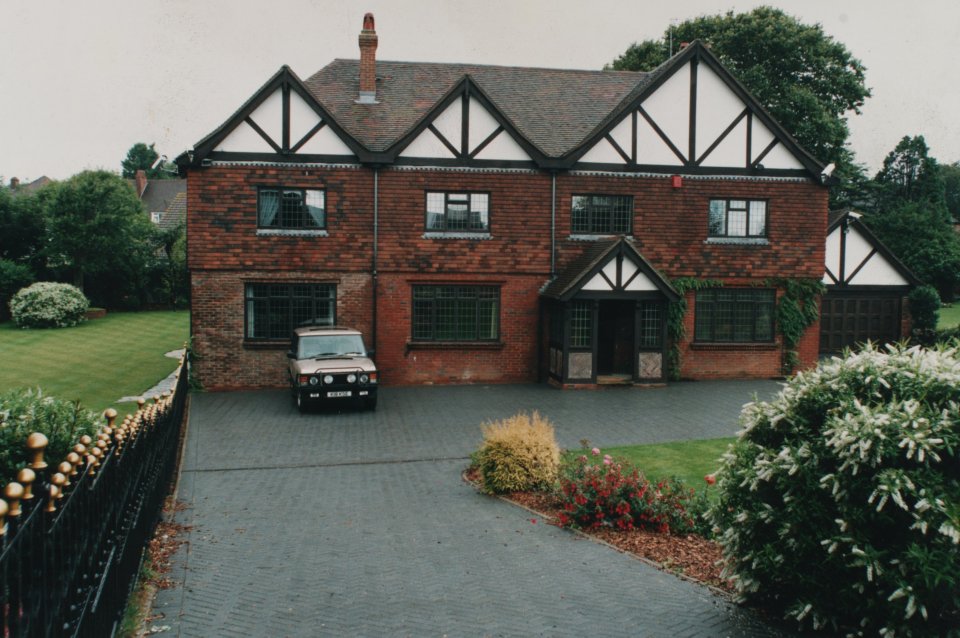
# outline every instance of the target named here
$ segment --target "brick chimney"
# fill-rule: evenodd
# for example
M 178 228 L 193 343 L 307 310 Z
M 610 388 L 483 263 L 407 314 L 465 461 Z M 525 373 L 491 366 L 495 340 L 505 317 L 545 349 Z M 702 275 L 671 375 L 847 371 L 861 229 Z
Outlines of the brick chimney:
M 138 169 L 135 174 L 135 181 L 137 196 L 143 198 L 142 197 L 147 185 L 147 177 L 145 171 L 142 169 Z
M 373 13 L 366 13 L 363 20 L 363 27 L 359 36 L 360 58 L 359 87 L 359 96 L 356 103 L 365 104 L 376 104 L 376 51 L 378 43 L 378 37 L 375 31 L 374 18 Z
M 9 186 L 10 190 L 15 190 L 19 187 L 20 183 L 20 181 L 17 177 L 13 177 L 10 179 Z

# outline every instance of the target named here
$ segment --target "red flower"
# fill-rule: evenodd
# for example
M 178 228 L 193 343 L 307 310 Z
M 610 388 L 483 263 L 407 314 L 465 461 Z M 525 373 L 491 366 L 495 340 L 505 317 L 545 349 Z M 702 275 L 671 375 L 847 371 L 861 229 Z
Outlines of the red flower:
M 713 485 L 716 483 L 716 479 L 715 475 L 711 474 L 707 474 L 704 478 L 707 484 L 709 485 Z

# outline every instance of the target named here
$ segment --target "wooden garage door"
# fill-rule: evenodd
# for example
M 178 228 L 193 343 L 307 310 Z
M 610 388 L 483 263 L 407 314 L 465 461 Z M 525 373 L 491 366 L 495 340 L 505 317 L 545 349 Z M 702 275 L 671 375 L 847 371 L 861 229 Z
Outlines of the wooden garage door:
M 821 353 L 837 353 L 847 347 L 852 348 L 869 340 L 875 343 L 886 343 L 898 341 L 901 337 L 900 332 L 900 294 L 853 294 L 846 292 L 829 291 L 824 297 L 821 304 L 821 322 L 820 349 Z

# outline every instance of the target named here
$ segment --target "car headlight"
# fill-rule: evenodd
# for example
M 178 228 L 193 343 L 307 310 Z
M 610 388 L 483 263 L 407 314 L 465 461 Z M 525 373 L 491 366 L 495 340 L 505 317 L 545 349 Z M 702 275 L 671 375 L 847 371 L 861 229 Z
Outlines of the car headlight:
M 360 382 L 360 383 L 364 384 L 368 383 L 370 377 L 366 374 L 361 374 L 359 378 Z
M 332 384 L 334 380 L 333 376 L 328 374 L 323 377 L 323 380 L 324 384 L 328 385 Z
M 357 375 L 355 374 L 349 374 L 347 377 L 347 382 L 353 384 L 351 383 L 355 383 L 357 379 Z
M 311 376 L 309 379 L 309 384 L 314 386 L 318 384 L 319 382 L 319 378 L 315 376 Z

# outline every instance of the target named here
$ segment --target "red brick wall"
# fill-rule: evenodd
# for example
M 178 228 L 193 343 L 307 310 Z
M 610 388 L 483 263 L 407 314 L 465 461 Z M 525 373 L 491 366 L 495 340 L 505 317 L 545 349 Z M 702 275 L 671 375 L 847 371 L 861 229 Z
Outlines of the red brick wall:
M 244 340 L 244 290 L 246 282 L 279 281 L 293 281 L 307 283 L 335 283 L 337 287 L 336 321 L 341 324 L 353 326 L 369 334 L 372 328 L 369 310 L 372 294 L 370 274 L 303 271 L 276 272 L 265 270 L 249 270 L 239 271 L 210 270 L 192 272 L 192 310 L 191 314 L 193 346 L 198 356 L 193 363 L 194 372 L 206 390 L 215 390 L 287 386 L 286 372 L 288 343 L 252 343 Z
M 188 178 L 188 262 L 193 274 L 193 331 L 201 381 L 211 389 L 285 385 L 285 347 L 263 350 L 243 343 L 243 282 L 279 279 L 338 283 L 337 322 L 365 330 L 368 342 L 376 341 L 377 359 L 387 384 L 533 381 L 537 379 L 539 292 L 550 276 L 551 180 L 549 174 L 530 171 L 498 172 L 459 172 L 425 169 L 384 169 L 379 175 L 378 335 L 372 335 L 373 171 L 363 168 L 216 166 L 191 171 Z M 806 183 L 684 178 L 682 189 L 671 189 L 670 178 L 564 174 L 557 178 L 557 225 L 558 271 L 575 258 L 590 243 L 569 238 L 572 194 L 629 194 L 635 198 L 633 237 L 643 255 L 667 277 L 693 276 L 752 286 L 768 277 L 821 277 L 823 268 L 827 189 Z M 501 285 L 501 346 L 430 348 L 410 344 L 411 284 L 451 281 Z M 328 237 L 256 236 L 256 195 L 258 186 L 284 186 L 326 189 Z M 424 238 L 425 191 L 482 191 L 490 194 L 491 239 Z M 694 347 L 684 344 L 683 377 L 775 377 L 780 371 L 780 348 Z M 711 198 L 768 199 L 769 245 L 731 245 L 706 243 L 708 203 Z M 800 355 L 805 363 L 816 360 L 816 326 L 801 342 Z M 692 340 L 694 308 L 690 303 L 688 340 Z

